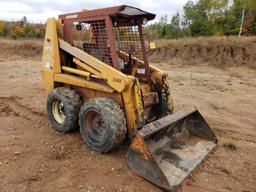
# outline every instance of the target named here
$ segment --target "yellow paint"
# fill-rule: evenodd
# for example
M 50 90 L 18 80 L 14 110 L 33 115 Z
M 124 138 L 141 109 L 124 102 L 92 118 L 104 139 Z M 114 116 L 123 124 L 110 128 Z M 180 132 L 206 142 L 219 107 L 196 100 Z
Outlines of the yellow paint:
M 86 79 L 90 78 L 90 73 L 80 70 L 64 66 L 63 66 L 60 68 L 64 71 L 72 73 L 78 75 L 82 76 L 88 78 Z
M 51 90 L 55 89 L 54 88 L 53 73 L 61 73 L 60 57 L 58 43 L 58 38 L 57 34 L 56 21 L 53 19 L 48 19 L 47 22 L 45 38 L 44 42 L 43 55 L 40 69 L 44 80 L 44 84 L 47 95 Z
M 102 84 L 91 81 L 86 80 L 80 77 L 72 76 L 74 75 L 64 74 L 54 74 L 54 81 L 57 82 L 72 85 L 76 86 L 81 87 L 87 88 L 104 92 L 113 93 L 114 91 L 113 89 L 107 86 L 103 85 Z
M 118 51 L 118 54 L 120 58 L 126 62 L 128 62 L 129 58 L 129 54 L 126 53 L 122 51 Z M 144 61 L 139 59 L 135 57 L 131 57 L 133 61 L 136 66 L 137 67 L 144 66 Z
M 150 86 L 147 84 L 140 84 L 140 89 L 141 87 L 142 94 L 150 92 Z
M 134 96 L 134 90 L 133 88 L 134 82 L 130 81 L 128 85 L 126 90 L 122 92 L 122 95 L 124 103 L 126 119 L 128 131 L 128 135 L 132 138 L 134 133 L 136 133 L 138 126 L 137 128 L 136 113 L 136 108 Z
M 152 42 L 151 44 L 150 42 L 150 49 L 156 49 L 156 43 Z
M 75 58 L 74 57 L 73 62 L 78 65 L 82 68 L 87 71 L 89 71 L 93 74 L 99 77 L 100 75 L 101 77 L 101 73 L 98 71 L 87 65 L 79 60 Z
M 61 73 L 60 55 L 59 52 L 58 41 L 57 28 L 55 19 L 52 18 L 47 20 L 46 32 L 45 36 L 43 52 L 43 57 L 41 65 L 41 69 L 42 71 L 46 71 L 53 70 L 54 73 Z
M 64 36 L 63 30 L 62 21 L 63 20 L 60 19 L 56 20 L 57 32 L 60 36 Z
M 146 123 L 145 122 L 144 112 L 143 105 L 141 97 L 142 98 L 140 87 L 139 81 L 137 79 L 136 82 L 134 86 L 135 102 L 136 107 L 138 115 L 138 123 L 142 124 Z
M 42 73 L 42 77 L 44 81 L 45 89 L 45 94 L 48 95 L 50 91 L 52 91 L 55 87 L 54 88 L 54 83 L 53 72 L 51 71 L 43 71 Z
M 101 78 L 106 80 L 106 81 L 109 85 L 111 87 L 120 93 L 121 92 L 125 89 L 127 76 L 111 66 L 110 66 L 96 58 L 80 49 L 73 46 L 63 40 L 59 39 L 60 48 L 65 51 L 69 53 L 83 62 L 92 68 L 97 70 L 98 72 L 99 70 L 99 75 Z M 88 71 L 92 73 L 94 72 L 90 71 Z
M 61 20 L 48 19 L 46 27 L 46 31 L 44 45 L 43 56 L 41 64 L 41 70 L 45 86 L 46 95 L 57 86 L 69 85 L 88 97 L 83 99 L 90 99 L 99 96 L 106 95 L 114 99 L 124 108 L 129 136 L 132 138 L 136 133 L 139 127 L 145 123 L 144 111 L 141 92 L 144 94 L 150 93 L 151 89 L 150 85 L 144 84 L 140 85 L 139 81 L 135 78 L 138 67 L 143 66 L 144 62 L 134 57 L 132 57 L 134 65 L 131 76 L 124 74 L 113 67 L 101 61 L 80 49 L 73 46 L 64 40 Z M 152 85 L 157 82 L 160 82 L 162 86 L 168 86 L 166 73 L 157 68 L 150 65 L 151 77 Z M 78 69 L 67 67 L 64 62 L 62 53 L 67 52 L 73 56 L 73 62 L 80 68 Z M 122 52 L 118 52 L 120 58 L 126 61 L 129 59 L 129 54 Z M 170 105 L 172 105 L 172 100 L 168 98 Z M 97 76 L 96 80 L 91 76 Z

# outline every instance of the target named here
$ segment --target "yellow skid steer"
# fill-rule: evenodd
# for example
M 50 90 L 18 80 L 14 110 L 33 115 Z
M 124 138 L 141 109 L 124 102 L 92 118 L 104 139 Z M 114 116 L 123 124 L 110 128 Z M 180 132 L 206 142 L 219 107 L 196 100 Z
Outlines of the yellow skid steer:
M 148 53 L 150 49 L 150 42 L 146 42 L 143 27 L 148 21 L 155 19 L 155 15 L 134 7 L 124 5 L 120 6 L 93 10 L 85 10 L 78 12 L 60 15 L 58 19 L 49 18 L 47 22 L 41 69 L 47 97 L 47 110 L 49 121 L 56 130 L 65 133 L 79 128 L 85 142 L 94 150 L 103 153 L 110 152 L 119 146 L 127 136 L 130 140 L 131 144 L 126 155 L 129 166 L 139 175 L 158 186 L 169 191 L 175 191 L 196 167 L 217 144 L 217 138 L 196 108 L 187 109 L 173 113 L 173 106 L 167 76 L 163 71 L 149 64 L 148 59 Z

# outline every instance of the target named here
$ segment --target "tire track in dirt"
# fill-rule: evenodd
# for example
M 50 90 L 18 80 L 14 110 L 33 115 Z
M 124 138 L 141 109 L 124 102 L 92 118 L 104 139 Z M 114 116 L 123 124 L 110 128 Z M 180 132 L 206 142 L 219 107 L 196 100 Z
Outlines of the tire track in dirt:
M 222 191 L 211 189 L 204 186 L 197 185 L 193 184 L 189 184 L 187 185 L 198 189 L 199 191 L 203 189 L 204 191 L 215 192 L 222 192 Z
M 256 139 L 255 141 L 256 136 L 249 134 L 244 133 L 234 130 L 229 130 L 220 128 L 216 128 L 216 126 L 214 126 L 214 131 L 217 131 L 215 132 L 219 134 L 217 135 L 222 135 L 222 137 L 228 138 L 239 141 L 242 141 L 254 143 L 256 144 Z M 218 125 L 218 127 L 225 125 L 228 126 L 233 126 L 225 123 L 217 122 L 211 122 L 212 125 Z M 241 137 L 242 136 L 244 137 Z
M 222 171 L 223 172 L 221 167 L 215 167 L 215 168 L 217 171 L 210 170 L 203 170 L 204 173 L 208 173 L 209 174 L 218 176 L 227 177 L 227 178 L 236 180 L 237 182 L 241 184 L 241 182 L 237 176 L 235 176 L 230 173 L 228 174 L 230 175 L 225 175 L 227 174 L 216 172 L 219 171 Z M 249 182 L 250 182 L 250 178 L 249 180 L 246 176 L 240 176 L 242 175 L 238 176 L 245 180 Z
M 210 182 L 212 179 L 211 177 L 216 178 L 218 178 L 217 181 L 222 180 L 219 178 L 222 178 L 228 182 L 230 182 L 232 179 L 232 183 L 237 183 L 235 184 L 241 186 L 241 188 L 246 188 L 245 184 L 244 186 L 244 181 L 249 182 L 251 182 L 251 179 L 249 179 L 245 176 L 239 175 L 240 176 L 234 175 L 233 174 L 233 173 L 223 171 L 223 168 L 216 166 L 215 166 L 213 170 L 202 168 L 198 168 L 200 169 L 200 173 L 201 175 L 206 174 L 212 176 L 210 177 L 206 178 L 207 181 L 209 179 Z M 199 183 L 195 182 L 193 177 L 192 175 L 192 179 L 188 180 L 186 183 L 187 186 L 190 186 L 196 188 L 200 191 L 203 189 L 205 191 L 221 192 L 225 189 L 223 185 L 222 188 L 221 186 L 222 190 L 217 189 L 213 189 L 215 188 L 210 186 L 205 186 L 204 183 Z M 232 190 L 231 188 L 230 190 L 226 190 L 228 191 Z M 244 191 L 243 189 L 242 191 Z
M 37 127 L 45 125 L 48 125 L 47 116 L 47 114 L 42 112 L 36 111 L 33 109 L 25 105 L 20 102 L 21 98 L 17 96 L 11 96 L 9 97 L 0 97 L 0 114 L 2 114 L 4 116 L 18 116 L 30 121 L 34 122 L 34 123 Z

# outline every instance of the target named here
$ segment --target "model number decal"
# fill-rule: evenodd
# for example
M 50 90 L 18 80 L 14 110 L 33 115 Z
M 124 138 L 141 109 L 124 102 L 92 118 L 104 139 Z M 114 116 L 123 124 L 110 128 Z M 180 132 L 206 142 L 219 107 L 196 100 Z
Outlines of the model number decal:
M 118 83 L 120 83 L 121 85 L 122 80 L 117 78 L 113 78 L 113 82 Z

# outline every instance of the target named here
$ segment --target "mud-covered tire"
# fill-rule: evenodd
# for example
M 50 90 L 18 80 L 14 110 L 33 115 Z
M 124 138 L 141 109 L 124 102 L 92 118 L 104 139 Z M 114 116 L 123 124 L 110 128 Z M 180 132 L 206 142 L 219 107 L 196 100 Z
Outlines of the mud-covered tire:
M 80 131 L 86 143 L 94 150 L 101 153 L 106 153 L 111 151 L 118 147 L 122 143 L 125 138 L 127 130 L 126 125 L 126 121 L 124 113 L 118 104 L 114 100 L 107 98 L 94 98 L 85 103 L 81 108 L 79 116 Z
M 51 124 L 54 128 L 56 130 L 60 132 L 65 133 L 73 131 L 78 128 L 78 119 L 80 108 L 82 104 L 82 102 L 80 96 L 74 90 L 64 87 L 60 87 L 51 91 L 48 96 L 47 103 L 47 108 L 48 118 Z M 54 109 L 53 108 L 53 102 L 58 101 L 62 102 L 63 106 L 63 112 L 65 115 L 65 119 L 64 117 L 63 123 L 57 122 L 56 117 L 53 113 Z

